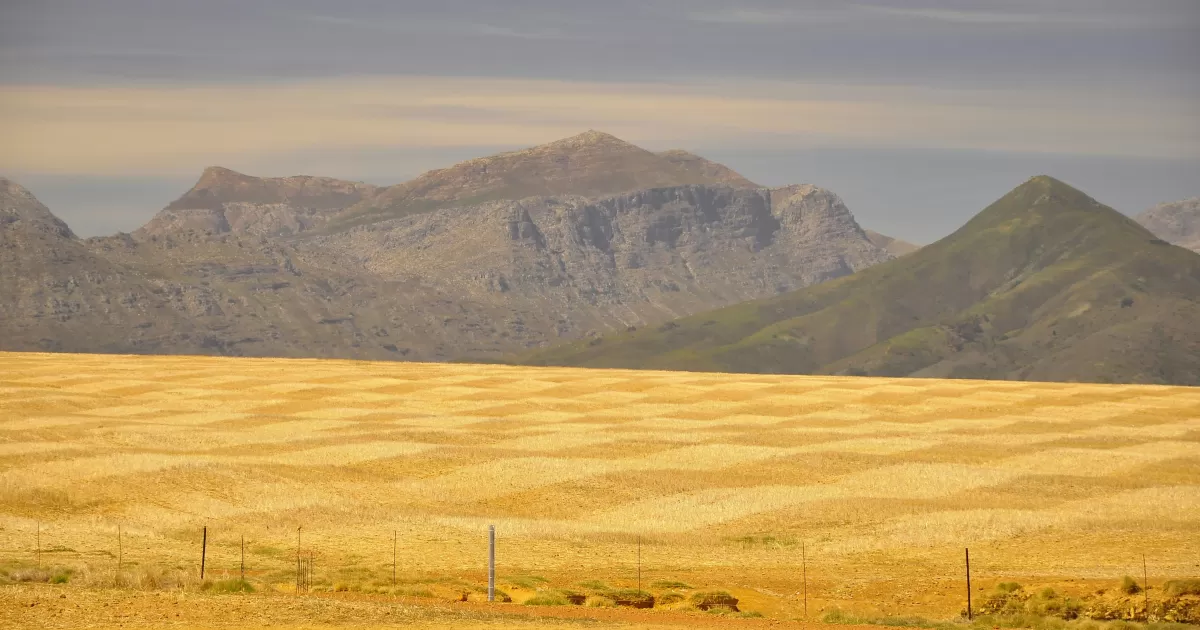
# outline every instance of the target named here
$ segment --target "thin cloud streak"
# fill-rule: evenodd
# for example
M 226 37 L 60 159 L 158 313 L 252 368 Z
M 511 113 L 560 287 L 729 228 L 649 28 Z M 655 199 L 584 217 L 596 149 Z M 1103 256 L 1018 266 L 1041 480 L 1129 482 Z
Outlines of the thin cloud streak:
M 1158 28 L 1195 28 L 1197 20 L 1141 13 L 1061 12 L 1014 12 L 907 7 L 897 7 L 863 4 L 848 4 L 834 9 L 740 8 L 691 11 L 685 15 L 689 21 L 704 23 L 755 26 L 788 26 L 808 24 L 820 24 L 882 22 L 899 19 L 937 23 L 988 26 L 1017 26 L 1033 28 L 1151 29 Z
M 293 16 L 296 20 L 334 26 L 372 31 L 399 33 L 427 33 L 432 32 L 455 33 L 530 40 L 560 40 L 587 39 L 588 35 L 568 33 L 552 28 L 536 30 L 527 30 L 501 25 L 485 23 L 422 19 L 418 18 L 398 20 L 374 20 L 328 15 L 302 14 Z
M 0 171 L 94 174 L 182 173 L 210 164 L 313 151 L 365 151 L 404 147 L 529 146 L 596 127 L 651 148 L 706 145 L 743 149 L 818 146 L 928 148 L 1150 157 L 1195 157 L 1200 155 L 1200 128 L 1186 103 L 1159 100 L 1151 105 L 1092 94 L 930 90 L 916 88 L 846 87 L 760 82 L 712 82 L 700 84 L 597 83 L 448 77 L 390 77 L 312 81 L 267 85 L 96 87 L 0 86 L 0 134 L 7 142 L 0 154 Z

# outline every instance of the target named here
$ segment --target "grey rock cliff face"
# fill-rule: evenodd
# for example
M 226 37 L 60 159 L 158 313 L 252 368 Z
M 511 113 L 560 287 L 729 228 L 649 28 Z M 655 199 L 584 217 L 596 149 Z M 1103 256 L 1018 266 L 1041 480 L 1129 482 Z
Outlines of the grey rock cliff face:
M 1143 212 L 1136 217 L 1137 221 L 1163 240 L 1195 251 L 1200 252 L 1200 196 L 1189 199 L 1161 204 Z
M 222 167 L 210 167 L 204 171 L 196 185 L 179 199 L 169 205 L 144 226 L 133 233 L 136 239 L 147 239 L 194 230 L 201 233 L 216 234 L 234 233 L 256 235 L 289 236 L 317 228 L 325 224 L 335 213 L 377 192 L 377 186 L 322 177 L 298 176 L 279 178 L 261 178 L 244 175 Z
M 305 246 L 352 258 L 367 272 L 382 277 L 417 277 L 498 309 L 557 314 L 566 324 L 546 322 L 548 340 L 652 324 L 707 308 L 771 295 L 845 275 L 891 257 L 871 243 L 842 202 L 832 193 L 809 185 L 770 190 L 682 185 L 590 200 L 582 197 L 540 197 L 443 210 L 360 227 L 317 239 Z

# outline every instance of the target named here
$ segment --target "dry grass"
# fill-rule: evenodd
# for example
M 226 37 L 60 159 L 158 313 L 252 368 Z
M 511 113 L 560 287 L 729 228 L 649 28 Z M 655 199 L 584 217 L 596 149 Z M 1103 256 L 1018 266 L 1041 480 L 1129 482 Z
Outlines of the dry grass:
M 863 608 L 863 615 L 952 615 L 960 609 L 959 556 L 970 545 L 978 580 L 1070 580 L 1079 587 L 1137 572 L 1143 551 L 1150 562 L 1151 583 L 1193 577 L 1200 555 L 1187 532 L 1200 531 L 1200 391 L 1186 388 L 962 381 L 690 374 L 485 366 L 165 357 L 78 356 L 0 353 L 0 565 L 23 571 L 33 568 L 38 527 L 46 566 L 72 567 L 78 583 L 115 579 L 117 554 L 139 584 L 184 583 L 197 571 L 200 527 L 210 527 L 208 569 L 218 581 L 237 578 L 241 535 L 247 539 L 248 580 L 262 591 L 289 589 L 299 526 L 304 551 L 314 553 L 318 586 L 391 591 L 392 535 L 398 535 L 399 592 L 434 593 L 482 583 L 487 524 L 497 525 L 500 563 L 506 573 L 547 576 L 549 593 L 597 578 L 617 588 L 634 587 L 637 537 L 643 537 L 644 580 L 683 580 L 701 589 L 731 590 L 749 609 L 788 619 L 799 614 L 798 545 L 807 548 L 810 607 Z M 537 596 L 512 588 L 515 602 Z

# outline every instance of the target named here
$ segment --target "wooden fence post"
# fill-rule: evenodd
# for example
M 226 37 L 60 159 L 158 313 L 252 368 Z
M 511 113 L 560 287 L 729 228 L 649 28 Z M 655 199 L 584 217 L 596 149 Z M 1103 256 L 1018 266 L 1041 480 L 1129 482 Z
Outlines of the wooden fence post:
M 206 557 L 207 535 L 207 526 L 204 526 L 202 532 L 202 554 L 200 572 L 200 579 L 203 580 L 205 575 Z
M 802 541 L 802 571 L 803 593 L 804 610 L 805 620 L 808 621 L 807 592 L 806 561 L 806 546 L 804 541 Z
M 968 620 L 973 620 L 973 615 L 971 600 L 970 568 L 969 559 L 969 548 L 965 548 L 966 570 L 967 592 L 967 616 Z

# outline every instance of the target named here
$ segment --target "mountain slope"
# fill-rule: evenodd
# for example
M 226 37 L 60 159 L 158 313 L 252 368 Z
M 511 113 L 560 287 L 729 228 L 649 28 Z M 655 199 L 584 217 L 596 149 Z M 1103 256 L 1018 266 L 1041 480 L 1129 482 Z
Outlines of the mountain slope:
M 386 188 L 344 211 L 330 227 L 334 230 L 454 206 L 469 206 L 497 200 L 514 200 L 537 196 L 571 195 L 589 197 L 611 195 L 645 189 L 700 184 L 752 187 L 752 183 L 725 167 L 682 152 L 669 152 L 666 156 L 653 153 L 602 132 L 590 131 L 572 137 L 527 149 L 466 161 L 447 168 L 428 172 L 410 181 Z
M 1200 255 L 1165 243 L 1128 218 L 1059 181 L 1044 176 L 1032 178 L 986 209 L 949 237 L 913 253 L 844 278 L 775 297 L 688 317 L 656 328 L 519 356 L 517 363 L 749 372 L 830 373 L 1048 380 L 1200 384 L 1200 259 Z
M 879 233 L 869 229 L 864 231 L 868 238 L 873 244 L 894 256 L 899 257 L 917 250 L 920 246 L 888 236 Z
M 726 166 L 709 160 L 686 151 L 675 149 L 657 153 L 658 156 L 675 165 L 689 177 L 695 177 L 696 183 L 715 184 L 746 188 L 756 188 L 760 187 Z
M 1189 199 L 1157 205 L 1139 214 L 1135 219 L 1142 225 L 1162 239 L 1200 253 L 1200 196 Z

